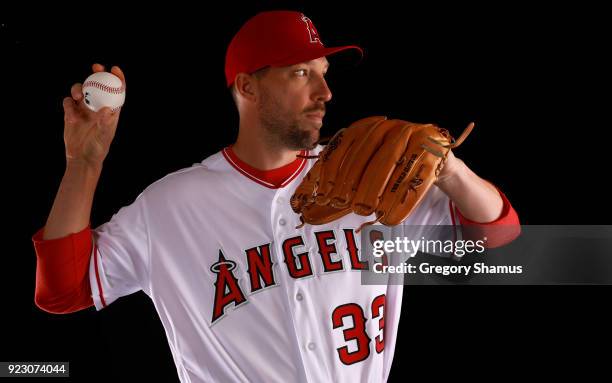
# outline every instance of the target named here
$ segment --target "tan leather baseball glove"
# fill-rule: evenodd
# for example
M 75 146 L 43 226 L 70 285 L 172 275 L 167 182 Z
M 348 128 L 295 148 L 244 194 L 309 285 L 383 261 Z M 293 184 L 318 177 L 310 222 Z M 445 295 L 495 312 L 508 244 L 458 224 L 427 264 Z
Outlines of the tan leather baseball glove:
M 445 163 L 449 151 L 462 143 L 474 127 L 472 122 L 455 142 L 448 131 L 433 124 L 422 124 L 376 116 L 362 119 L 337 132 L 318 156 L 318 160 L 299 185 L 291 199 L 292 210 L 301 215 L 302 224 L 320 225 L 333 221 L 351 212 L 364 216 L 375 214 L 376 219 L 365 224 L 372 224 L 379 221 L 385 225 L 391 226 L 399 224 L 405 220 L 420 202 L 440 173 Z

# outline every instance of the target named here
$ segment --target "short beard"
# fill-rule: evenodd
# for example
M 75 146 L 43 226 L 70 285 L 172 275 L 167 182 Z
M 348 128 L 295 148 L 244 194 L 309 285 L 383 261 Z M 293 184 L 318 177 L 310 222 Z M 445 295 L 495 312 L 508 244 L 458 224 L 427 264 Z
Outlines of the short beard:
M 265 139 L 271 147 L 284 148 L 291 150 L 310 150 L 315 148 L 319 138 L 319 131 L 313 134 L 308 130 L 302 128 L 297 120 L 288 114 L 284 115 L 280 114 L 281 107 L 280 103 L 269 94 L 266 90 L 262 89 L 261 96 L 261 101 L 258 108 L 261 123 L 266 136 Z

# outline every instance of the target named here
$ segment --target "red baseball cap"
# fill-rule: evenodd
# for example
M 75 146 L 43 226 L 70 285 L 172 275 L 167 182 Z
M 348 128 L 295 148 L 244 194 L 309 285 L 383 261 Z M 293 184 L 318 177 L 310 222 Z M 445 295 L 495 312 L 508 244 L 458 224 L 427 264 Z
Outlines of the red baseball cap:
M 268 11 L 257 14 L 246 22 L 231 40 L 226 53 L 225 72 L 228 87 L 232 85 L 238 73 L 251 73 L 268 66 L 279 67 L 293 65 L 349 49 L 356 49 L 363 56 L 362 48 L 354 45 L 334 47 L 325 47 L 312 21 L 302 13 L 293 11 Z

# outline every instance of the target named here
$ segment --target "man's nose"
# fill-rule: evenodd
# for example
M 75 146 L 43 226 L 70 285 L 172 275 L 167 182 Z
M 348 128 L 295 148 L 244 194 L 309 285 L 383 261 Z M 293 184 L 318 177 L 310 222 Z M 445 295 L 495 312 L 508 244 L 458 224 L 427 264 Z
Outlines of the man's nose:
M 314 94 L 313 92 L 314 99 L 315 101 L 322 102 L 327 102 L 331 100 L 332 96 L 331 90 L 329 88 L 325 79 L 321 78 L 317 85 Z

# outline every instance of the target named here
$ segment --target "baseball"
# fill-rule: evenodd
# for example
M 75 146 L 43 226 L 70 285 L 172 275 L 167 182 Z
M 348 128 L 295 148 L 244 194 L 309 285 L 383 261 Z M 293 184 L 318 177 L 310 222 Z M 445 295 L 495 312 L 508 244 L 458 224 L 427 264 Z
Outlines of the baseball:
M 120 78 L 109 72 L 97 72 L 88 77 L 83 84 L 82 91 L 84 98 L 84 102 L 87 107 L 96 113 L 100 108 L 107 107 L 111 108 L 113 112 L 117 111 L 123 104 L 125 99 L 125 89 Z

